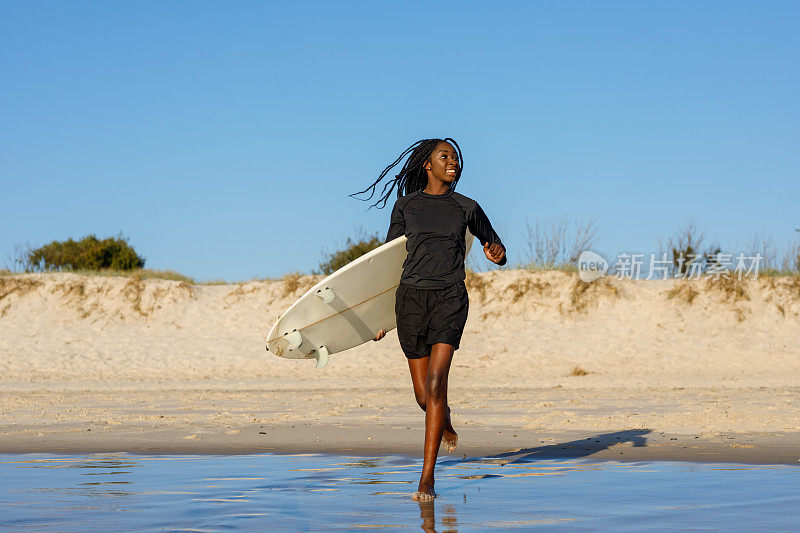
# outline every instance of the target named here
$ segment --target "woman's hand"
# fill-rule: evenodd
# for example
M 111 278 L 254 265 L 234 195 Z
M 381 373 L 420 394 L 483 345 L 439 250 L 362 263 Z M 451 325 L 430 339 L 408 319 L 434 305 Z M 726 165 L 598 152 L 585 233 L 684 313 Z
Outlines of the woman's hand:
M 387 331 L 382 329 L 374 339 L 371 340 L 376 341 L 378 341 L 385 337 L 386 332 Z
M 498 243 L 494 243 L 490 245 L 486 243 L 483 250 L 488 260 L 496 264 L 501 263 L 505 257 L 505 250 L 503 246 Z

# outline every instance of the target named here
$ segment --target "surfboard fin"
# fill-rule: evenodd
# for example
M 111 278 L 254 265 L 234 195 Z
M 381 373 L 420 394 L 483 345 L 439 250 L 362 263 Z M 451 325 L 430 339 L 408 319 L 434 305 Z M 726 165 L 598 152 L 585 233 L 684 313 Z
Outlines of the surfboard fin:
M 323 288 L 325 289 L 320 289 L 316 291 L 316 296 L 321 299 L 323 303 L 328 304 L 332 302 L 335 298 L 335 293 L 328 287 Z
M 317 361 L 316 365 L 316 369 L 322 369 L 328 364 L 329 360 L 329 354 L 328 349 L 324 346 L 320 346 L 317 351 L 315 357 Z
M 283 337 L 287 341 L 289 350 L 293 350 L 298 348 L 302 343 L 302 336 L 300 332 L 296 329 L 291 332 L 285 333 Z

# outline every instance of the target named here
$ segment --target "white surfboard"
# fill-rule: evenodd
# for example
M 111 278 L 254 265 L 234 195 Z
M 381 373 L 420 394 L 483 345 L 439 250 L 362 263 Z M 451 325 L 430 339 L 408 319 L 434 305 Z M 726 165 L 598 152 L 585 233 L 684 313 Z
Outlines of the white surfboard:
M 269 332 L 267 338 L 267 350 L 281 357 L 299 359 L 317 359 L 316 368 L 322 368 L 328 363 L 329 355 L 357 346 L 374 338 L 382 329 L 389 331 L 397 326 L 394 308 L 396 291 L 402 274 L 402 267 L 407 255 L 405 236 L 401 236 L 371 251 L 328 276 L 312 287 L 283 313 Z M 474 238 L 467 230 L 465 240 L 467 256 Z

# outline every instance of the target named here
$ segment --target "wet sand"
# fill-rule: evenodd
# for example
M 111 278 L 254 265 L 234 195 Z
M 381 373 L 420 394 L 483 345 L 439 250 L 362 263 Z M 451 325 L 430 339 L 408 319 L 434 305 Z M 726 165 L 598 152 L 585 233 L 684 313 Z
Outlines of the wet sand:
M 168 454 L 325 453 L 343 455 L 394 455 L 421 456 L 425 415 L 413 403 L 409 389 L 399 388 L 372 390 L 308 390 L 190 389 L 140 390 L 130 387 L 114 391 L 0 391 L 0 453 L 83 453 L 116 452 Z M 798 389 L 744 391 L 737 389 L 694 390 L 652 389 L 637 391 L 624 390 L 560 389 L 454 389 L 451 393 L 454 425 L 459 433 L 459 446 L 453 455 L 460 458 L 491 457 L 518 459 L 590 458 L 623 461 L 657 460 L 800 465 L 800 445 L 796 409 L 789 401 L 797 397 Z M 734 406 L 743 393 L 751 397 L 747 409 L 767 409 L 775 397 L 784 397 L 784 420 L 773 418 L 754 431 L 743 431 L 735 422 L 740 414 Z M 671 422 L 676 411 L 695 421 L 702 416 L 707 421 L 689 425 Z

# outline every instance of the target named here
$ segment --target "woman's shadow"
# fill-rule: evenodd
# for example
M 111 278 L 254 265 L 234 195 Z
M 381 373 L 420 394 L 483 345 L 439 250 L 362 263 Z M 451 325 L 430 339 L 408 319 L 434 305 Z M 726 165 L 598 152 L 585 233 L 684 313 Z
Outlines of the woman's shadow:
M 617 444 L 629 442 L 634 447 L 641 447 L 646 446 L 646 435 L 653 431 L 650 429 L 634 429 L 605 433 L 572 441 L 550 444 L 510 451 L 488 457 L 478 457 L 466 459 L 461 462 L 503 462 L 503 464 L 532 462 L 537 460 L 556 459 L 571 459 L 585 457 L 609 448 Z

